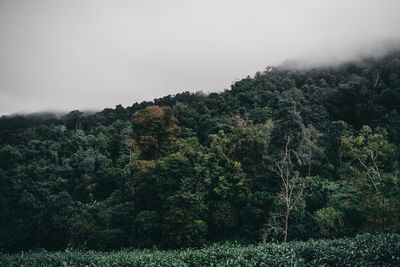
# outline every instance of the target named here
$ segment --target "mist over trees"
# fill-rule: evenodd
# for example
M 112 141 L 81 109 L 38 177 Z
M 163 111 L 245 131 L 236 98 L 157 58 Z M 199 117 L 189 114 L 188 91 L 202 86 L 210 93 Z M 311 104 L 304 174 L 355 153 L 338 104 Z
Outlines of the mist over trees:
M 54 250 L 73 248 L 108 250 L 130 247 L 149 248 L 175 248 L 199 246 L 209 242 L 235 239 L 247 242 L 353 236 L 358 233 L 400 231 L 400 186 L 399 182 L 400 136 L 400 52 L 394 52 L 384 57 L 329 67 L 309 69 L 270 68 L 234 83 L 229 91 L 207 94 L 186 92 L 124 107 L 119 105 L 90 115 L 76 110 L 61 116 L 49 114 L 42 116 L 2 116 L 0 120 L 0 251 L 18 251 L 39 248 Z

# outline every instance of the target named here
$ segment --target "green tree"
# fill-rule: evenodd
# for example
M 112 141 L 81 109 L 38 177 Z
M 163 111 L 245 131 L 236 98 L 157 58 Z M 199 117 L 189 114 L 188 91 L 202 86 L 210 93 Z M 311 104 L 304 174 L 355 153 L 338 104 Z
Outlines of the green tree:
M 205 177 L 209 194 L 208 193 L 209 200 L 212 203 L 211 208 L 211 214 L 212 230 L 216 235 L 225 234 L 239 225 L 240 211 L 246 204 L 251 194 L 251 182 L 246 176 L 241 166 L 240 162 L 232 160 L 228 155 L 229 139 L 223 131 L 219 131 L 218 134 L 209 135 L 212 140 L 209 152 L 206 158 L 205 167 Z
M 341 150 L 342 156 L 345 161 L 342 172 L 342 177 L 348 180 L 357 188 L 360 193 L 355 197 L 358 201 L 358 207 L 367 215 L 369 223 L 377 228 L 380 224 L 383 230 L 387 224 L 394 223 L 399 216 L 399 202 L 398 193 L 400 193 L 397 175 L 397 163 L 393 162 L 394 158 L 395 146 L 388 141 L 386 131 L 380 131 L 373 132 L 369 126 L 364 126 L 360 131 L 358 136 L 342 136 Z
M 161 150 L 172 143 L 180 133 L 181 129 L 178 124 L 178 120 L 174 117 L 172 109 L 168 107 L 150 106 L 145 109 L 137 112 L 133 115 L 132 124 L 132 136 L 136 144 L 144 159 L 157 159 L 160 155 Z
M 343 212 L 337 210 L 332 207 L 327 207 L 317 211 L 316 214 L 315 219 L 319 227 L 320 231 L 323 236 L 329 237 L 334 236 L 340 233 L 341 230 L 344 225 L 343 216 L 344 216 Z

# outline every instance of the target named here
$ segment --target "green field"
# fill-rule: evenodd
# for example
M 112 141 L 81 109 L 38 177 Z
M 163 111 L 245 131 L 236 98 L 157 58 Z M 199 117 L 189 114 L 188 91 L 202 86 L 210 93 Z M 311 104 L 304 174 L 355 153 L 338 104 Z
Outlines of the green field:
M 231 243 L 221 244 L 216 244 L 199 249 L 189 249 L 173 251 L 147 250 L 125 250 L 113 252 L 79 251 L 48 252 L 44 251 L 38 252 L 30 252 L 15 254 L 0 254 L 0 266 L 400 266 L 400 234 L 373 235 L 365 234 L 352 238 L 347 238 L 332 240 L 312 240 L 305 242 L 271 243 L 260 245 L 251 245 L 245 246 Z

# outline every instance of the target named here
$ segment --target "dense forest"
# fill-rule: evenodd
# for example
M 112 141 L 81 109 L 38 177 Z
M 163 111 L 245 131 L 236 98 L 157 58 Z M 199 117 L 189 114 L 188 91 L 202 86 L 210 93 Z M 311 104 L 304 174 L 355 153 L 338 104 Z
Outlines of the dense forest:
M 302 69 L 272 67 L 234 83 L 229 91 L 207 94 L 186 92 L 124 107 L 120 106 L 95 113 L 84 113 L 76 110 L 64 115 L 41 114 L 1 116 L 0 124 L 0 251 L 11 252 L 40 248 L 59 250 L 68 248 L 110 250 L 126 247 L 163 249 L 191 247 L 224 240 L 236 240 L 249 243 L 353 236 L 361 232 L 400 232 L 400 185 L 398 176 L 400 153 L 400 51 L 380 58 L 370 58 L 337 66 Z

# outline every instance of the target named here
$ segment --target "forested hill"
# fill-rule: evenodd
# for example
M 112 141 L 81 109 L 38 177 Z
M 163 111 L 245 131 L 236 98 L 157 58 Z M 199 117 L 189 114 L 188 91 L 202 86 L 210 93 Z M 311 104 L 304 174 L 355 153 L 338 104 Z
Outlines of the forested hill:
M 269 67 L 264 71 L 236 82 L 231 89 L 221 93 L 184 93 L 135 104 L 124 109 L 121 105 L 92 114 L 73 111 L 65 115 L 35 114 L 24 116 L 4 116 L 0 119 L 0 250 L 17 251 L 38 248 L 56 249 L 83 248 L 106 250 L 124 247 L 148 247 L 173 248 L 195 246 L 226 239 L 239 239 L 245 242 L 347 236 L 362 232 L 399 231 L 400 219 L 400 187 L 398 179 L 400 147 L 400 51 L 378 59 L 366 59 L 333 67 L 306 69 L 286 69 L 282 67 Z

